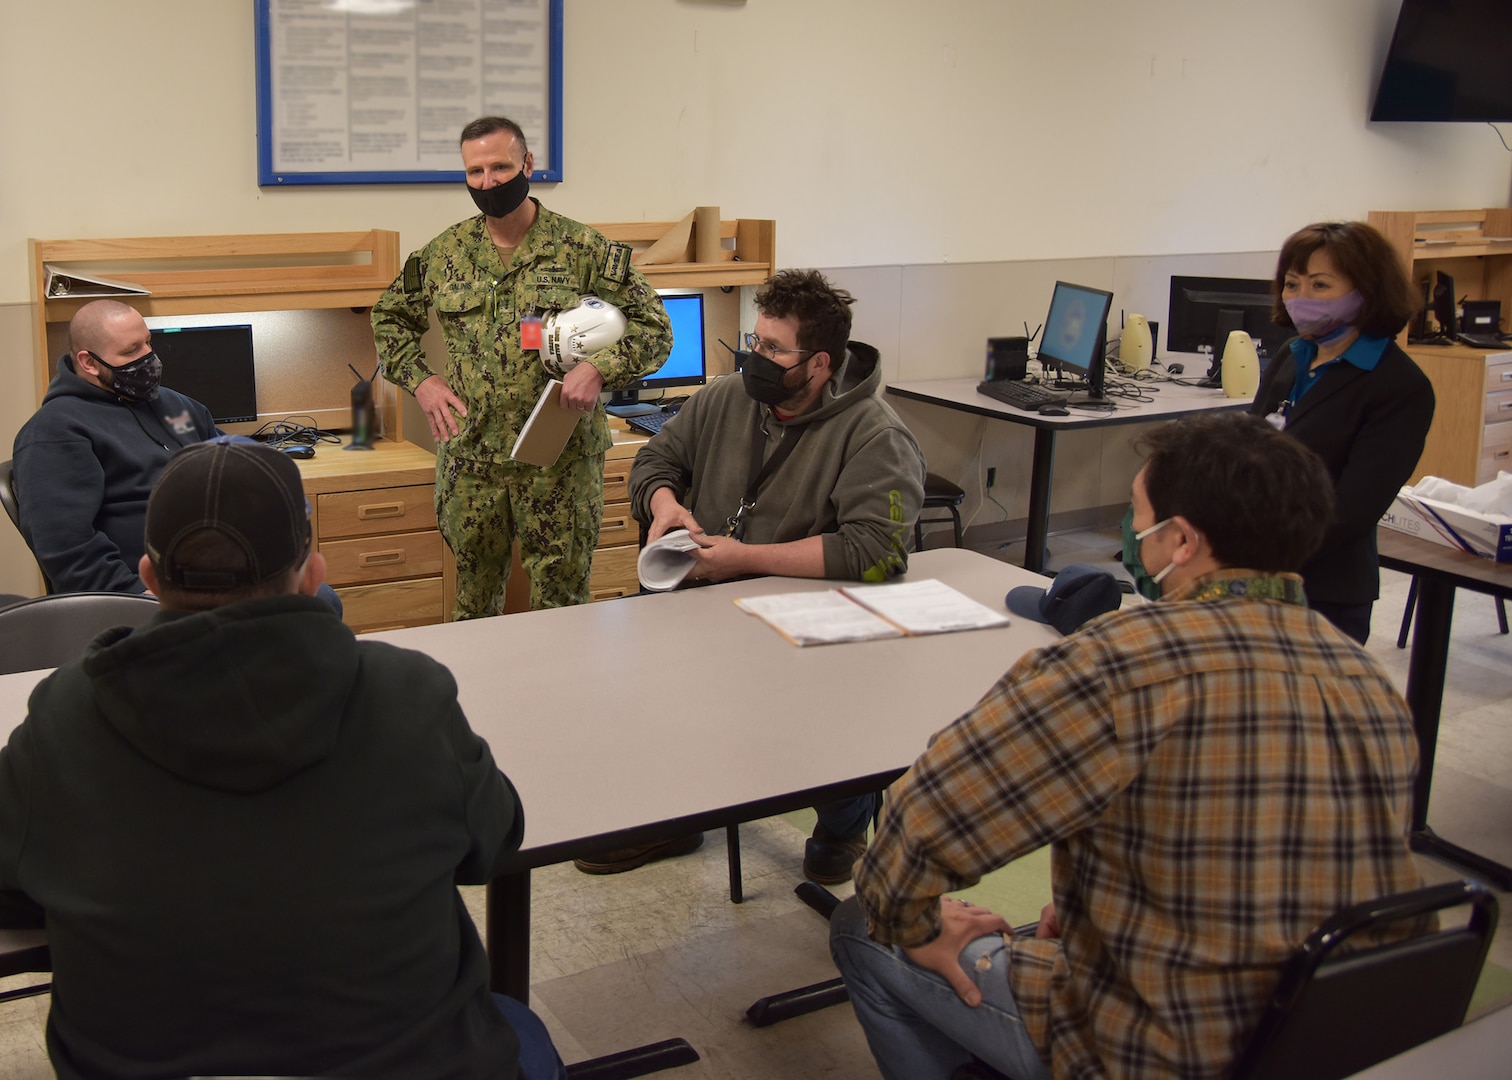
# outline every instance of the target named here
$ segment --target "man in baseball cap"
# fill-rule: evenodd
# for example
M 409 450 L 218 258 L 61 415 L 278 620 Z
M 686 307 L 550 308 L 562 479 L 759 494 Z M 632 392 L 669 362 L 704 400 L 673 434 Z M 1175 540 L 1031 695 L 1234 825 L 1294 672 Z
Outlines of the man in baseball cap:
M 371 1077 L 565 1075 L 543 1026 L 525 1007 L 490 995 L 483 946 L 454 885 L 490 881 L 523 838 L 523 815 L 515 791 L 461 711 L 451 673 L 423 654 L 358 639 L 315 594 L 324 577 L 297 468 L 284 454 L 259 445 L 216 440 L 187 448 L 168 462 L 148 502 L 141 574 L 164 608 L 141 628 L 111 630 L 37 686 L 26 719 L 0 754 L 0 889 L 21 889 L 45 909 L 56 991 L 48 1020 L 48 1048 L 60 1078 L 105 1075 L 358 1075 Z

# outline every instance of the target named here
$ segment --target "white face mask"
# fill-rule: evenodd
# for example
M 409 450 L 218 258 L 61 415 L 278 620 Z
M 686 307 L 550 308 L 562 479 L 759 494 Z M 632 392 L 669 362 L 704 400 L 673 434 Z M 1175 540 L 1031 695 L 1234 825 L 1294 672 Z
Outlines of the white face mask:
M 1137 581 L 1141 576 L 1145 576 L 1156 585 L 1160 584 L 1176 565 L 1174 560 L 1156 574 L 1150 576 L 1143 566 L 1142 556 L 1139 555 L 1139 549 L 1136 545 L 1134 550 L 1139 569 L 1143 574 L 1133 574 Z M 1133 534 L 1133 538 L 1137 545 L 1147 537 L 1152 535 L 1174 519 L 1169 517 L 1145 529 Z M 1129 567 L 1130 571 L 1134 573 L 1133 568 Z

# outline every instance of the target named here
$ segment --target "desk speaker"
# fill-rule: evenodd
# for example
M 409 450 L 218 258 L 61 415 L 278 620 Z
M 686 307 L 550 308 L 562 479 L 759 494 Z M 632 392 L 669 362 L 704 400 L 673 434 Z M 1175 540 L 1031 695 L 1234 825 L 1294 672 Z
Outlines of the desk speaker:
M 1220 379 L 1225 396 L 1233 398 L 1252 398 L 1258 390 L 1259 366 L 1257 351 L 1253 339 L 1244 330 L 1232 330 L 1222 353 Z

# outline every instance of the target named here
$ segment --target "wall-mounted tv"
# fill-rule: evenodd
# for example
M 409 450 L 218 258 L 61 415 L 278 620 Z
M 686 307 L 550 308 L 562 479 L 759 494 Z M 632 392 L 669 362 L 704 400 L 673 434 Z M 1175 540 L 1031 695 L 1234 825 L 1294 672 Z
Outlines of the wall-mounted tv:
M 1512 4 L 1508 0 L 1403 0 L 1370 115 L 1371 121 L 1443 121 L 1512 122 Z

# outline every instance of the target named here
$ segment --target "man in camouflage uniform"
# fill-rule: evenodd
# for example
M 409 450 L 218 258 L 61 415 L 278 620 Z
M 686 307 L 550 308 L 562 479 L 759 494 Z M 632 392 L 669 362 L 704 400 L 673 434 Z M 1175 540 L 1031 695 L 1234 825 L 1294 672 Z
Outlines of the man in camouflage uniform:
M 555 214 L 527 195 L 534 162 L 519 125 L 502 117 L 485 117 L 464 127 L 460 141 L 469 192 L 482 213 L 451 227 L 414 254 L 371 312 L 378 353 L 388 379 L 415 395 L 439 446 L 435 498 L 440 530 L 457 559 L 456 619 L 500 614 L 514 539 L 518 537 L 533 609 L 584 603 L 601 520 L 604 453 L 612 443 L 607 418 L 598 404 L 599 391 L 622 387 L 664 363 L 671 346 L 670 323 L 655 292 L 630 262 L 631 251 L 585 225 Z M 586 413 L 555 465 L 544 468 L 510 460 L 510 451 L 550 377 L 536 348 L 521 347 L 521 319 L 575 308 L 583 295 L 595 295 L 622 310 L 629 324 L 619 342 L 594 354 L 563 377 L 561 407 Z M 428 367 L 421 341 L 433 306 L 439 317 L 448 355 L 444 377 Z

